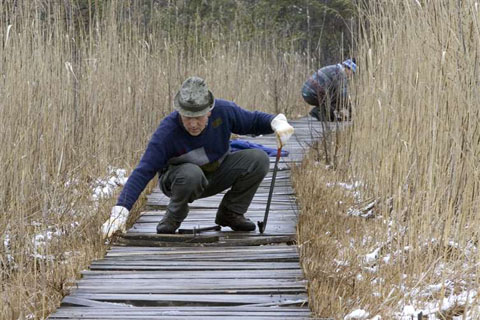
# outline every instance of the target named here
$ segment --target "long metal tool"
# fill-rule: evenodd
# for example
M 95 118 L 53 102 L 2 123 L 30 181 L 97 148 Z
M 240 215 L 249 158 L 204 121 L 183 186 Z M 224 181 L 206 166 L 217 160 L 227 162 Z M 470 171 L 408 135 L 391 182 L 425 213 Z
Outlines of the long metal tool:
M 272 197 L 275 183 L 276 176 L 278 169 L 278 165 L 281 154 L 282 147 L 281 149 L 281 147 L 277 149 L 276 159 L 272 175 L 272 179 L 271 183 L 267 202 L 266 209 L 263 222 L 262 221 L 258 221 L 257 223 L 260 233 L 263 234 L 267 224 L 268 216 Z

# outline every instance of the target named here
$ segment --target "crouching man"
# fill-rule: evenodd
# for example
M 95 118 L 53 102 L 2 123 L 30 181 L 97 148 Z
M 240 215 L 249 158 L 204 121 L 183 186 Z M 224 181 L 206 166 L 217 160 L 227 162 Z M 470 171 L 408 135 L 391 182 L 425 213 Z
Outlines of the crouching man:
M 260 135 L 276 132 L 278 147 L 284 145 L 293 133 L 294 129 L 283 114 L 273 115 L 257 111 L 252 112 L 241 108 L 233 102 L 215 98 L 203 79 L 196 77 L 190 77 L 183 83 L 174 100 L 174 111 L 164 119 L 154 133 L 139 163 L 130 176 L 121 193 L 109 219 L 101 226 L 105 236 L 110 236 L 117 230 L 124 231 L 129 212 L 143 190 L 156 173 L 160 173 L 159 184 L 161 189 L 170 199 L 164 216 L 157 226 L 157 234 L 173 234 L 188 215 L 190 203 L 197 199 L 212 196 L 230 188 L 221 201 L 215 219 L 216 224 L 229 227 L 235 231 L 255 231 L 256 224 L 244 216 L 259 186 L 269 169 L 269 158 L 264 151 L 257 149 L 249 149 L 230 153 L 230 133 Z

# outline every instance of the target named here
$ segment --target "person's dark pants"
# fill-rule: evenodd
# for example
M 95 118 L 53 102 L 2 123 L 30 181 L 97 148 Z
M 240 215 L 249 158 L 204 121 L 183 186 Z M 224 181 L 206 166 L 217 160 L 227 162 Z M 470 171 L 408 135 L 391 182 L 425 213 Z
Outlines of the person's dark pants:
M 315 118 L 320 121 L 332 121 L 336 118 L 334 111 L 333 104 L 328 105 L 327 100 L 327 95 L 321 92 L 315 95 L 305 91 L 306 90 L 302 90 L 302 96 L 305 102 L 310 105 L 314 106 L 309 113 L 309 115 Z M 328 113 L 329 117 L 326 117 Z
M 231 187 L 222 200 L 218 210 L 226 210 L 242 215 L 246 212 L 259 186 L 269 169 L 269 157 L 263 150 L 257 149 L 248 149 L 235 152 L 227 155 L 217 170 L 212 173 L 204 173 L 200 167 L 194 164 L 189 163 L 170 166 L 160 179 L 159 183 L 160 187 L 165 194 L 171 198 L 167 208 L 166 218 L 180 223 L 187 217 L 189 209 L 188 204 L 197 199 L 211 196 L 219 193 Z
M 320 121 L 334 121 L 336 118 L 333 108 L 329 108 L 329 117 L 327 117 L 327 112 L 326 108 L 323 104 L 322 106 L 315 106 L 310 110 L 309 115 L 315 118 Z

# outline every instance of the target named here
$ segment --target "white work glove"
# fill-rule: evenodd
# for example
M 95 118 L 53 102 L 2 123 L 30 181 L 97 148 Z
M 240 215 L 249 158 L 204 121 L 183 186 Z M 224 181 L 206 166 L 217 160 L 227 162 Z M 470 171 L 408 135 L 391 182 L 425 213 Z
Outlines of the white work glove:
M 104 238 L 111 237 L 117 230 L 121 230 L 121 232 L 126 232 L 126 224 L 129 213 L 129 210 L 121 206 L 113 206 L 110 217 L 102 226 L 102 233 Z
M 287 142 L 294 132 L 294 128 L 288 123 L 286 118 L 284 114 L 279 114 L 272 120 L 271 125 L 272 128 L 276 134 L 277 140 L 277 148 L 281 148 L 286 145 Z

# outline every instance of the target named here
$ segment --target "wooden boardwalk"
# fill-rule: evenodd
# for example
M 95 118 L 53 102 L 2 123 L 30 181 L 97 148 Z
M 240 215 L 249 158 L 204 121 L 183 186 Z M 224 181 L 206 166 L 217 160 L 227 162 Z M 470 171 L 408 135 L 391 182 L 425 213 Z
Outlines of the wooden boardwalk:
M 194 235 L 155 235 L 156 225 L 161 218 L 168 200 L 158 189 L 148 196 L 147 208 L 129 231 L 114 244 L 103 259 L 93 262 L 88 270 L 82 272 L 82 278 L 75 285 L 70 294 L 64 298 L 60 307 L 48 319 L 269 319 L 311 319 L 306 290 L 307 284 L 303 278 L 296 246 L 296 223 L 298 211 L 290 180 L 290 165 L 301 161 L 306 150 L 321 133 L 320 123 L 309 118 L 291 121 L 296 131 L 285 149 L 290 152 L 289 156 L 281 159 L 265 234 L 254 232 L 233 232 L 228 228 Z M 180 228 L 206 227 L 214 224 L 216 209 L 224 194 L 220 194 L 193 202 L 188 216 Z M 250 219 L 255 222 L 263 220 L 272 174 L 272 169 L 259 188 L 247 214 Z M 247 137 L 249 141 L 276 149 L 275 137 L 271 135 L 256 137 Z M 271 157 L 271 170 L 276 159 Z

